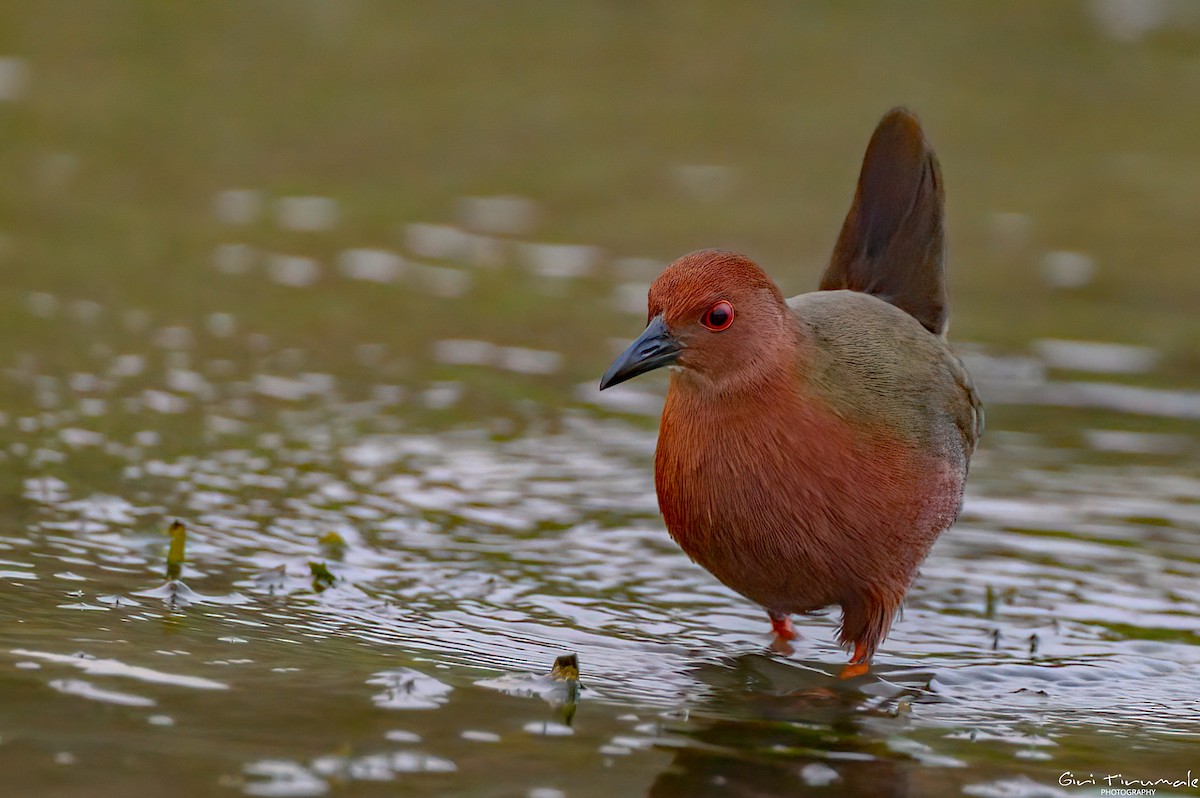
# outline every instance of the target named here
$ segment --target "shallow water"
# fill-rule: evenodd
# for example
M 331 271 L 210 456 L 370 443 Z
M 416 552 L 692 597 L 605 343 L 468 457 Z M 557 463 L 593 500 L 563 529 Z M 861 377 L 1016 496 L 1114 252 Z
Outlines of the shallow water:
M 821 792 L 831 783 L 865 794 L 1038 794 L 1032 785 L 1054 786 L 1064 771 L 1172 775 L 1200 739 L 1200 704 L 1194 688 L 1200 565 L 1200 459 L 1193 427 L 1169 418 L 1142 432 L 1143 419 L 1108 409 L 1102 395 L 1084 409 L 993 404 L 994 424 L 977 459 L 961 520 L 935 549 L 870 679 L 841 684 L 831 618 L 805 618 L 793 653 L 771 652 L 763 615 L 696 567 L 665 537 L 650 488 L 653 431 L 635 418 L 582 407 L 502 433 L 476 427 L 409 429 L 403 420 L 409 403 L 441 403 L 442 384 L 399 399 L 351 374 L 345 390 L 332 374 L 224 374 L 220 379 L 170 366 L 149 360 L 132 395 L 117 378 L 98 379 L 91 396 L 60 396 L 54 408 L 6 418 L 6 466 L 24 485 L 0 549 L 5 701 L 0 760 L 22 790 L 81 789 L 103 768 L 108 794 L 151 789 L 167 772 L 183 793 L 205 794 L 216 782 L 251 795 L 313 795 L 349 789 L 386 792 L 398 781 L 415 793 L 489 792 L 500 779 L 507 794 L 759 794 Z M 541 698 L 496 690 L 496 681 L 542 671 L 566 651 L 579 654 L 584 688 L 572 726 Z M 162 590 L 169 518 L 183 518 L 190 529 L 182 588 Z M 1029 380 L 1030 395 L 1101 384 L 1098 378 L 1063 381 L 1048 367 Z M 969 358 L 986 396 L 1012 363 L 976 353 Z M 93 401 L 105 401 L 133 425 L 86 413 Z M 123 354 L 96 360 L 96 375 L 120 372 Z M 309 563 L 325 563 L 336 582 L 318 586 Z M 38 376 L 9 374 L 8 379 L 45 388 Z M 1144 388 L 1170 405 L 1171 390 Z M 164 438 L 195 425 L 175 446 Z M 347 392 L 386 397 L 350 401 Z
M 643 322 L 645 287 L 668 258 L 711 243 L 752 250 L 790 291 L 812 286 L 841 214 L 873 113 L 861 115 L 862 74 L 814 71 L 804 57 L 842 64 L 828 31 L 855 31 L 890 54 L 896 23 L 881 10 L 790 11 L 789 22 L 710 9 L 685 20 L 692 36 L 727 35 L 728 75 L 702 49 L 663 53 L 651 11 L 562 6 L 464 22 L 371 4 L 212 6 L 185 19 L 164 7 L 125 17 L 77 10 L 69 26 L 39 5 L 1 9 L 0 124 L 14 143 L 0 153 L 0 341 L 0 795 L 519 795 L 972 795 L 1016 798 L 1098 793 L 1106 777 L 1185 780 L 1200 744 L 1200 449 L 1194 210 L 1200 178 L 1190 100 L 1199 79 L 1197 21 L 1181 4 L 1097 2 L 1013 15 L 932 3 L 905 16 L 927 43 L 955 25 L 957 47 L 859 63 L 881 81 L 880 111 L 902 96 L 930 112 L 950 191 L 956 340 L 987 404 L 988 422 L 959 522 L 938 542 L 869 678 L 842 683 L 832 615 L 797 620 L 803 638 L 789 651 L 772 650 L 765 616 L 691 563 L 666 536 L 653 498 L 651 461 L 664 381 L 654 376 L 598 394 L 597 375 Z M 1132 110 L 1099 127 L 1056 92 L 1087 98 L 1099 84 Z M 548 41 L 563 44 L 536 68 L 497 85 L 496 63 Z M 568 652 L 581 663 L 577 703 L 546 672 Z M 189 529 L 180 580 L 166 579 L 172 518 Z M 1159 786 L 1158 795 L 1197 795 L 1200 786 Z M 733 85 L 740 114 L 720 114 Z M 846 170 L 826 169 L 840 146 Z

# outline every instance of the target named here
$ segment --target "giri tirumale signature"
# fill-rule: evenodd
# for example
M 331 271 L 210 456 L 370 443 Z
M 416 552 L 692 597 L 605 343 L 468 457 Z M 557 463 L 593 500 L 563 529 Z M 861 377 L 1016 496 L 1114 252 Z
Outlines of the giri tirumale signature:
M 1200 777 L 1194 776 L 1189 769 L 1184 777 L 1138 778 L 1130 777 L 1121 773 L 1101 775 L 1090 773 L 1085 776 L 1068 771 L 1062 773 L 1057 781 L 1060 786 L 1081 786 L 1104 785 L 1108 787 L 1149 788 L 1163 787 L 1200 789 Z

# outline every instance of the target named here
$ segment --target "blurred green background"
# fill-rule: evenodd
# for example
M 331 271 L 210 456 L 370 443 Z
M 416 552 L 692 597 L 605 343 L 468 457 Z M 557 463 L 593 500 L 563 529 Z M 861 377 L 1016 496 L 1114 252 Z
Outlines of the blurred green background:
M 0 226 L 3 238 L 0 334 L 10 342 L 48 334 L 17 309 L 30 291 L 144 309 L 158 319 L 196 320 L 213 311 L 231 312 L 242 326 L 330 352 L 370 339 L 419 358 L 432 338 L 454 336 L 568 350 L 561 386 L 592 377 L 606 365 L 608 337 L 632 335 L 637 325 L 598 302 L 609 257 L 646 257 L 661 262 L 708 245 L 739 249 L 760 261 L 790 295 L 812 288 L 848 205 L 865 141 L 881 113 L 899 103 L 917 110 L 943 163 L 947 189 L 955 338 L 1015 346 L 1040 335 L 1144 342 L 1168 350 L 1177 369 L 1200 364 L 1197 251 L 1200 247 L 1200 39 L 1194 6 L 1167 2 L 1023 3 L 504 3 L 268 2 L 191 4 L 12 2 L 0 9 L 0 51 L 22 59 L 0 111 Z M 335 280 L 335 256 L 350 246 L 404 250 L 407 222 L 461 223 L 461 197 L 523 195 L 539 209 L 525 239 L 599 246 L 606 257 L 590 277 L 549 295 L 502 250 L 500 269 L 476 271 L 468 294 L 456 300 Z M 316 259 L 324 270 L 312 292 L 214 274 L 214 248 L 228 242 Z M 336 223 L 317 233 L 281 229 L 271 208 L 280 197 L 323 196 L 336 202 Z M 1041 273 L 1055 252 L 1081 253 L 1095 270 L 1083 287 L 1054 289 Z M 252 189 L 264 210 L 232 230 L 212 210 L 220 191 Z

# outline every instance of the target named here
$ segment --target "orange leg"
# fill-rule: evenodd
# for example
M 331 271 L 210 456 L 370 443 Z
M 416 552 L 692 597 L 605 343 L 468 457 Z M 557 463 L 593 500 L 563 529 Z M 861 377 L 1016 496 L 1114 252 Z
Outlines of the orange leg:
M 787 641 L 797 639 L 799 635 L 794 628 L 790 615 L 777 615 L 774 613 L 769 613 L 772 629 L 776 636 L 781 639 Z
M 854 653 L 850 663 L 843 668 L 839 675 L 839 679 L 844 680 L 864 675 L 868 673 L 870 669 L 870 656 L 866 644 L 860 641 L 856 641 Z

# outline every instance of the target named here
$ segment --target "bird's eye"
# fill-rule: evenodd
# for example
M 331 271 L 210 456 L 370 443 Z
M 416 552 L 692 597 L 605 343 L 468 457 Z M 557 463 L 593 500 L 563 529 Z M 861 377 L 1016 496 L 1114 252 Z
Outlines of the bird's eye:
M 730 302 L 723 300 L 718 302 L 708 309 L 702 318 L 701 323 L 710 330 L 717 332 L 725 330 L 732 324 L 734 317 L 734 309 Z

